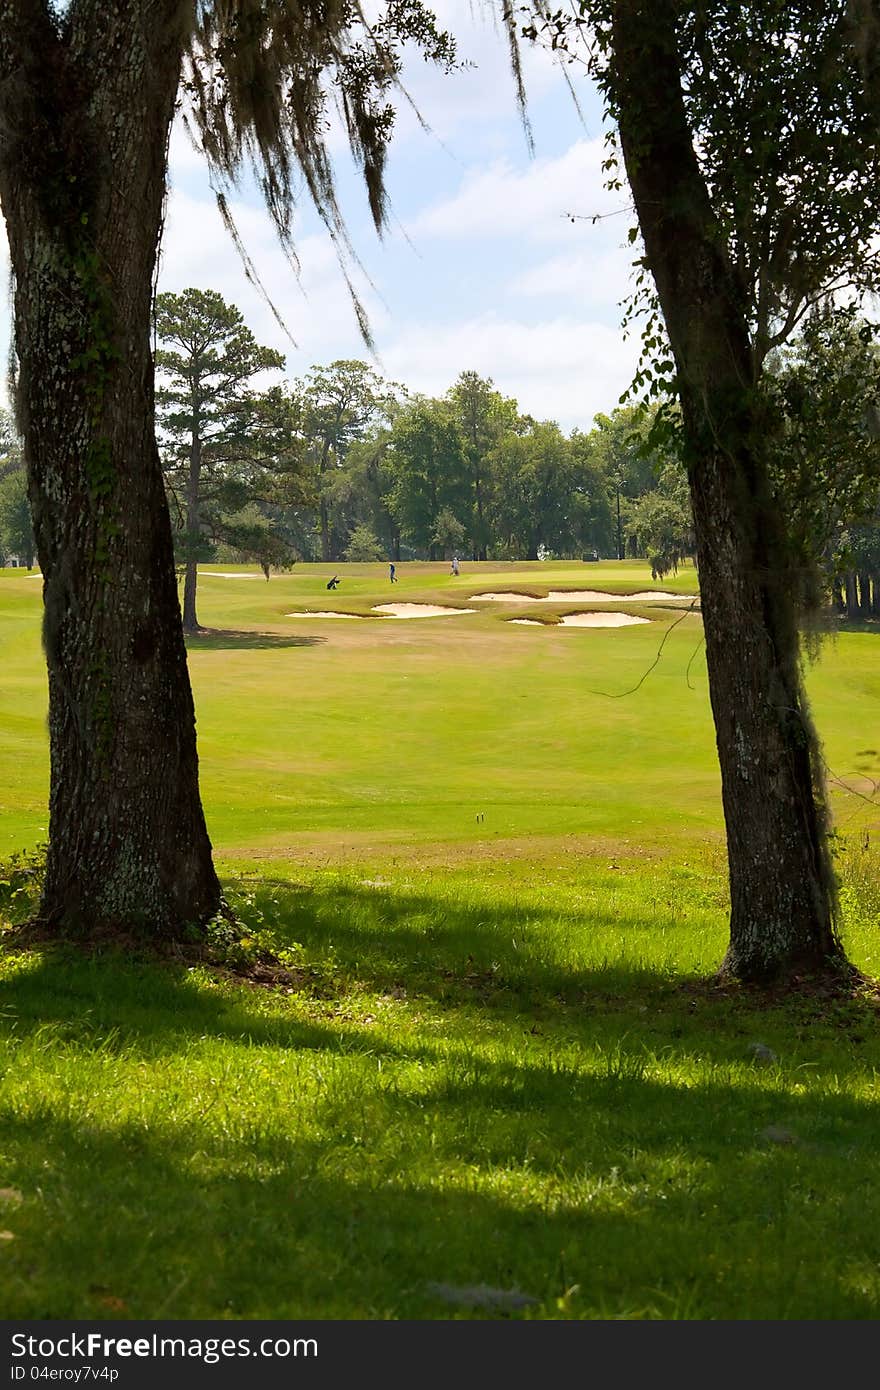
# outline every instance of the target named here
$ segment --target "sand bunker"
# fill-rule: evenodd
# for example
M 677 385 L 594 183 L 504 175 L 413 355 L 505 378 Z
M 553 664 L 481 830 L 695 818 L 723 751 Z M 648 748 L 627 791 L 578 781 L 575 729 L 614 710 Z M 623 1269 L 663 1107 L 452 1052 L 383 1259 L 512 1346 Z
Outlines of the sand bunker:
M 535 620 L 526 618 L 517 618 L 505 620 L 512 625 L 524 625 L 547 626 L 539 620 Z
M 199 570 L 198 573 L 199 578 L 214 577 L 228 579 L 235 579 L 256 580 L 265 576 L 248 573 L 205 571 Z
M 492 601 L 501 602 L 534 603 L 546 601 L 532 595 L 512 592 L 489 592 L 479 593 L 471 596 L 472 601 Z
M 608 592 L 587 590 L 576 590 L 574 591 L 549 591 L 546 602 L 559 602 L 578 601 L 595 602 L 666 601 L 680 599 L 688 596 L 660 591 L 642 591 L 630 594 L 620 593 L 613 594 Z
M 469 608 L 455 608 L 430 604 L 406 603 L 388 603 L 373 606 L 373 611 L 389 615 L 395 618 L 419 618 L 470 613 L 477 611 Z
M 632 594 L 618 593 L 585 589 L 565 591 L 550 590 L 545 599 L 513 591 L 479 593 L 471 596 L 472 601 L 489 601 L 513 603 L 605 602 L 658 601 L 683 600 L 689 596 L 665 591 L 640 591 Z
M 357 620 L 366 616 L 357 614 L 335 611 L 314 610 L 310 611 L 294 612 L 285 615 L 286 617 L 295 618 L 320 618 L 343 619 L 353 619 Z
M 629 625 L 642 624 L 649 622 L 646 618 L 620 613 L 607 611 L 599 613 L 577 613 L 564 615 L 560 619 L 559 625 L 578 627 L 621 627 Z

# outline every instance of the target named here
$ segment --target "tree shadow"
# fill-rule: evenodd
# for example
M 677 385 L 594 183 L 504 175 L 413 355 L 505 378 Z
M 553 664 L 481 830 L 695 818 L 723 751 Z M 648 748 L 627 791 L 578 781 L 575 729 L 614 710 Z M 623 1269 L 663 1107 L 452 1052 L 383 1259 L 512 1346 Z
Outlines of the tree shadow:
M 851 617 L 841 614 L 835 614 L 831 622 L 830 631 L 837 633 L 847 633 L 880 634 L 880 615 L 867 616 L 858 618 Z
M 0 986 L 0 1022 L 9 1038 L 0 1121 L 3 1143 L 0 1185 L 22 1192 L 22 1203 L 2 1215 L 14 1238 L 4 1250 L 5 1315 L 16 1318 L 149 1317 L 332 1318 L 557 1317 L 875 1318 L 878 1138 L 870 1093 L 845 1092 L 837 1082 L 802 1086 L 800 1071 L 750 1070 L 721 1004 L 691 1016 L 666 973 L 643 965 L 570 969 L 548 958 L 540 928 L 560 916 L 509 904 L 487 913 L 486 905 L 354 886 L 307 892 L 283 880 L 262 880 L 250 900 L 302 943 L 315 964 L 294 999 L 254 987 L 214 988 L 209 969 L 57 947 L 32 956 Z M 536 1301 L 521 1309 L 448 1302 L 458 1288 L 520 1289 Z M 685 1035 L 657 1034 L 664 1014 L 688 1021 Z M 801 1252 L 821 1249 L 821 1277 Z M 518 942 L 536 938 L 524 962 Z
M 316 646 L 327 641 L 325 637 L 310 635 L 280 634 L 247 630 L 228 630 L 202 629 L 199 633 L 186 635 L 186 643 L 188 650 L 239 649 L 266 649 Z
M 602 1078 L 561 1094 L 546 1091 L 547 1076 L 521 1067 L 528 1098 L 491 1067 L 461 1070 L 453 1086 L 412 1085 L 402 1069 L 377 1086 L 375 1060 L 286 1064 L 276 1059 L 274 1084 L 258 1102 L 248 1054 L 209 1073 L 195 1054 L 186 1081 L 163 1073 L 174 1094 L 155 1113 L 123 1092 L 113 1119 L 58 1093 L 3 1106 L 5 1172 L 24 1199 L 9 1219 L 16 1237 L 4 1251 L 4 1305 L 7 1318 L 160 1317 L 319 1318 L 570 1317 L 875 1318 L 876 1302 L 858 1271 L 875 1267 L 876 1145 L 846 1143 L 850 1130 L 869 1131 L 870 1102 L 800 1097 L 794 1104 L 796 1123 L 838 1128 L 846 1142 L 818 1151 L 768 1146 L 755 1137 L 768 1103 L 745 1094 L 732 1110 L 730 1088 L 720 1084 L 677 1086 L 642 1077 L 623 1089 Z M 534 1301 L 525 1311 L 473 1309 L 453 1291 L 480 1285 L 525 1292 Z M 313 1100 L 307 1115 L 299 1103 L 305 1090 Z M 822 1249 L 814 1262 L 797 1253 Z
M 582 1008 L 665 988 L 686 978 L 682 974 L 653 963 L 647 933 L 671 926 L 660 904 L 650 918 L 619 910 L 614 914 L 615 950 L 588 964 L 573 964 L 570 956 L 556 954 L 560 936 L 577 950 L 577 942 L 610 925 L 599 913 L 551 910 L 533 904 L 438 896 L 400 888 L 333 882 L 326 886 L 304 886 L 262 875 L 258 879 L 233 882 L 231 900 L 244 925 L 268 926 L 280 942 L 304 946 L 309 961 L 332 960 L 332 970 L 343 982 L 381 991 L 402 987 L 410 993 L 440 1001 L 466 997 L 477 1003 L 503 1002 L 504 995 L 515 996 L 518 1006 L 541 1010 L 568 1004 Z
M 627 1051 L 657 1051 L 739 1067 L 749 1059 L 748 1038 L 762 1038 L 776 1050 L 781 1037 L 790 1060 L 820 1022 L 833 1032 L 835 1047 L 859 1046 L 876 1025 L 877 1009 L 872 1000 L 770 1002 L 712 991 L 705 980 L 639 956 L 639 941 L 670 924 L 619 913 L 615 918 L 615 956 L 577 962 L 554 956 L 555 942 L 597 929 L 595 920 L 513 904 L 495 905 L 341 884 L 305 889 L 284 880 L 262 878 L 233 899 L 243 932 L 270 932 L 270 939 L 294 950 L 288 973 L 266 986 L 231 976 L 220 967 L 134 957 L 122 950 L 50 946 L 0 984 L 0 1012 L 11 1009 L 19 1036 L 50 1027 L 83 1050 L 133 1047 L 151 1056 L 176 1053 L 193 1039 L 208 1037 L 296 1051 L 337 1051 L 435 1062 L 443 1049 L 423 1033 L 418 1043 L 397 1044 L 393 1030 L 380 1027 L 382 1009 L 404 1009 L 435 1019 L 444 1039 L 459 1044 L 477 1030 L 490 1030 L 505 1047 L 569 1045 L 573 1039 L 611 1052 L 628 1038 Z M 203 983 L 210 975 L 239 987 L 213 991 Z M 338 1016 L 348 1021 L 342 1030 L 332 1021 Z M 679 922 L 683 936 L 693 928 Z

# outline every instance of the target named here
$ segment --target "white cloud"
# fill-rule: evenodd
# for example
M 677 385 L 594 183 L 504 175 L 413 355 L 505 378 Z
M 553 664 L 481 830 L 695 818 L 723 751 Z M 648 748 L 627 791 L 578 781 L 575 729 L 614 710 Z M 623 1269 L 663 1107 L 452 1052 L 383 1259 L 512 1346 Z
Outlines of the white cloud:
M 566 214 L 587 217 L 612 213 L 625 204 L 626 199 L 605 189 L 601 163 L 604 157 L 603 139 L 575 141 L 560 157 L 538 160 L 521 169 L 505 161 L 467 171 L 459 190 L 453 197 L 430 206 L 409 222 L 407 230 L 413 237 L 439 237 L 452 239 L 525 238 L 531 241 L 558 241 L 569 236 L 570 224 Z
M 194 145 L 191 137 L 184 125 L 182 116 L 178 115 L 173 123 L 169 148 L 169 166 L 172 186 L 180 179 L 190 175 L 203 176 L 206 168 L 204 156 Z
M 565 428 L 589 429 L 596 413 L 611 410 L 633 376 L 638 348 L 632 340 L 624 341 L 619 331 L 604 324 L 562 316 L 535 324 L 490 314 L 428 333 L 411 324 L 382 344 L 382 360 L 390 375 L 427 394 L 443 394 L 462 370 L 474 370 L 493 379 L 497 390 L 518 400 L 521 410 L 541 419 L 555 419 Z
M 300 351 L 293 348 L 258 289 L 248 281 L 242 263 L 214 203 L 179 192 L 170 200 L 159 282 L 160 291 L 179 291 L 189 286 L 214 289 L 239 308 L 258 341 L 287 354 L 289 371 L 298 373 L 313 362 L 341 355 L 340 342 L 350 356 L 359 339 L 351 300 L 329 236 L 307 235 L 296 244 L 300 276 L 286 259 L 267 215 L 261 208 L 243 203 L 232 203 L 231 210 L 248 255 Z M 352 272 L 359 296 L 365 304 L 375 332 L 387 320 L 387 312 L 361 273 Z
M 509 286 L 510 292 L 532 299 L 564 298 L 567 303 L 576 302 L 595 307 L 617 307 L 631 291 L 633 249 L 628 246 L 595 244 L 601 240 L 589 224 L 576 223 L 571 237 L 579 244 L 578 249 L 536 263 L 514 277 Z

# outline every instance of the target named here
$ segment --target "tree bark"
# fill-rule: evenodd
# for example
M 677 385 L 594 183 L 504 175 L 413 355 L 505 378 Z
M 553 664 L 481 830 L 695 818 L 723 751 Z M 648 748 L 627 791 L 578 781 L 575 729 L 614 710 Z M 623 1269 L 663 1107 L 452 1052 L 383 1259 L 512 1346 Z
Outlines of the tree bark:
M 138 0 L 97 7 L 84 0 L 57 21 L 35 0 L 0 0 L 0 111 L 5 137 L 0 163 L 0 197 L 8 228 L 14 278 L 15 343 L 19 366 L 16 406 L 24 440 L 37 550 L 44 578 L 44 640 L 49 676 L 50 806 L 48 859 L 40 915 L 57 930 L 99 935 L 143 929 L 166 936 L 207 920 L 221 902 L 199 795 L 194 713 L 176 589 L 170 524 L 153 426 L 153 364 L 149 346 L 151 291 L 164 196 L 166 149 L 189 13 L 174 0 L 143 7 Z
M 676 0 L 615 0 L 611 89 L 617 107 L 622 147 L 644 242 L 675 357 L 696 538 L 710 690 L 721 773 L 731 892 L 730 943 L 721 971 L 744 981 L 762 981 L 822 967 L 842 953 L 834 927 L 834 882 L 827 849 L 821 758 L 801 683 L 794 583 L 783 521 L 773 497 L 763 450 L 759 396 L 741 298 L 697 161 L 683 103 L 675 27 Z
M 871 609 L 871 586 L 870 575 L 863 571 L 858 573 L 859 603 L 860 617 L 866 618 L 870 615 Z

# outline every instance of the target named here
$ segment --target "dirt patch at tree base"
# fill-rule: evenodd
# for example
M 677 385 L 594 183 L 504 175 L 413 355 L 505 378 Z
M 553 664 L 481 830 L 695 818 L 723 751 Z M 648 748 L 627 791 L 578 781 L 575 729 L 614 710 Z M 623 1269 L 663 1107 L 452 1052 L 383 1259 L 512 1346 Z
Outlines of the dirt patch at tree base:
M 847 1005 L 863 1007 L 873 1015 L 880 1012 L 880 979 L 867 975 L 846 961 L 839 961 L 815 971 L 795 971 L 765 983 L 743 983 L 721 972 L 708 978 L 687 981 L 678 986 L 679 992 L 692 998 L 692 1008 L 697 1008 L 700 1001 L 710 1002 L 729 1001 L 757 1008 L 773 1008 L 796 1002 L 807 1006 L 812 1017 L 840 1023 L 841 1027 L 849 1027 Z

